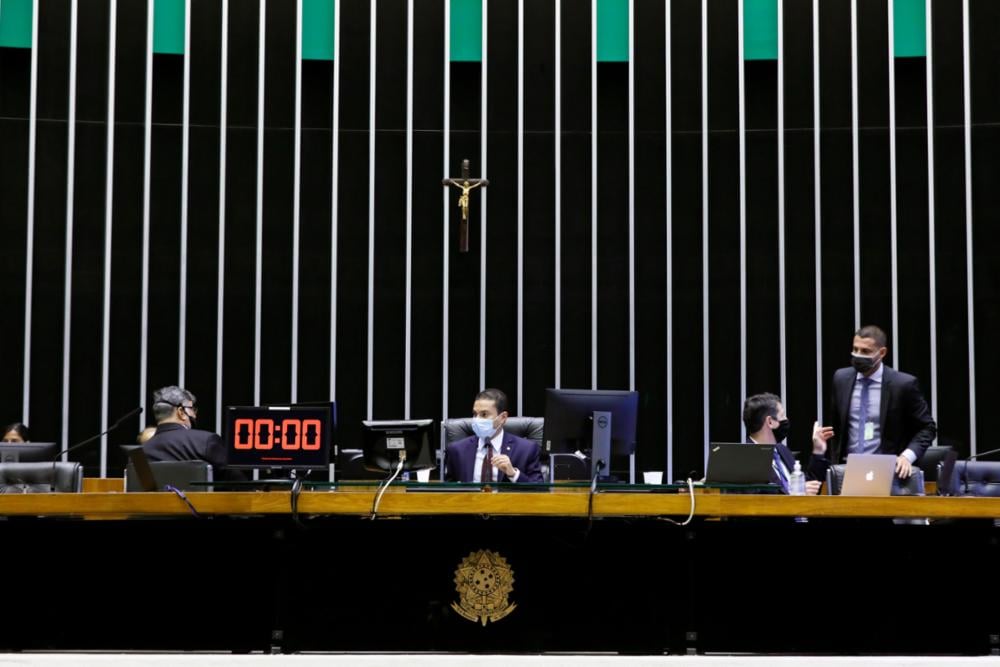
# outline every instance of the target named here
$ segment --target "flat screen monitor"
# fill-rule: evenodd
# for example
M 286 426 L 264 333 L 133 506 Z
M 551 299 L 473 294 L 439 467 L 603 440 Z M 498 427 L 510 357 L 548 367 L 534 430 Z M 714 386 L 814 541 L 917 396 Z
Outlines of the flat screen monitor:
M 629 456 L 635 450 L 638 392 L 605 390 L 560 389 L 548 388 L 546 394 L 544 437 L 545 449 L 551 453 L 565 453 L 579 451 L 589 455 L 591 460 L 591 476 L 603 481 L 610 481 L 609 473 L 612 454 Z
M 387 471 L 394 470 L 399 463 L 401 454 L 405 455 L 403 470 L 429 469 L 435 467 L 434 448 L 434 419 L 419 420 L 371 421 L 362 421 L 362 446 L 365 465 L 369 469 Z
M 334 424 L 331 404 L 314 406 L 266 406 L 244 407 L 231 406 L 226 409 L 224 444 L 227 454 L 227 467 L 242 469 L 256 468 L 294 470 L 327 469 L 329 464 L 331 439 Z
M 61 451 L 58 443 L 50 442 L 23 442 L 19 443 L 1 442 L 0 447 L 0 463 L 35 462 L 52 462 Z

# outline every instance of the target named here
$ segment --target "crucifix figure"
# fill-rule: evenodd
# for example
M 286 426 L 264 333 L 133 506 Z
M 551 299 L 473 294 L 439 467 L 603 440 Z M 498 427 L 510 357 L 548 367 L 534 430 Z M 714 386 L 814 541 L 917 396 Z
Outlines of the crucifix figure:
M 463 159 L 460 178 L 447 178 L 442 180 L 442 186 L 456 186 L 462 191 L 457 204 L 461 210 L 461 218 L 459 234 L 459 252 L 468 252 L 468 226 L 469 194 L 471 190 L 480 187 L 485 187 L 489 185 L 489 181 L 484 178 L 469 178 L 469 159 Z

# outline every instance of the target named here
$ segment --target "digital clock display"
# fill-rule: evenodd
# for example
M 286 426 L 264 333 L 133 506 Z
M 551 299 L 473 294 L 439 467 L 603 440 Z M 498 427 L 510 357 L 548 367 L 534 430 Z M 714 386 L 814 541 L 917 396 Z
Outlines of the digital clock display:
M 227 408 L 226 432 L 227 466 L 239 468 L 292 468 L 296 469 L 325 468 L 329 462 L 332 408 L 326 407 L 231 407 Z

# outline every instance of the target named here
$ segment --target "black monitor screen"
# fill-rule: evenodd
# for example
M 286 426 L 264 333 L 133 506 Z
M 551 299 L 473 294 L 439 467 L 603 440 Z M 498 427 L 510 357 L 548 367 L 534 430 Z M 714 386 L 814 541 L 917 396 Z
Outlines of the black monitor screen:
M 331 407 L 327 406 L 293 407 L 279 406 L 257 407 L 228 407 L 226 411 L 226 424 L 224 442 L 227 453 L 227 466 L 237 468 L 294 469 L 299 470 L 328 468 L 333 425 Z
M 543 440 L 547 451 L 555 453 L 573 452 L 578 450 L 586 453 L 591 449 L 594 429 L 593 416 L 595 412 L 610 413 L 612 453 L 618 455 L 630 455 L 635 450 L 638 392 L 603 390 L 555 389 L 550 388 L 546 390 L 546 402 Z
M 61 451 L 58 443 L 46 442 L 23 442 L 19 443 L 4 442 L 0 444 L 0 462 L 5 463 L 28 462 L 52 462 Z
M 362 421 L 363 449 L 364 461 L 367 468 L 385 471 L 394 470 L 400 461 L 400 452 L 405 452 L 404 470 L 429 469 L 435 467 L 434 452 L 434 420 L 421 420 L 373 421 Z

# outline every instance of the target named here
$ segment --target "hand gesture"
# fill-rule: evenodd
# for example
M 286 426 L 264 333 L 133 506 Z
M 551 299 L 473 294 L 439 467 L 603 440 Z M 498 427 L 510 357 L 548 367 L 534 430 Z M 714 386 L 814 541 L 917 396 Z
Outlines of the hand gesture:
M 812 440 L 813 444 L 813 454 L 820 455 L 824 455 L 827 450 L 827 441 L 831 439 L 834 435 L 834 429 L 830 426 L 820 426 L 819 422 L 815 420 L 813 428 Z

